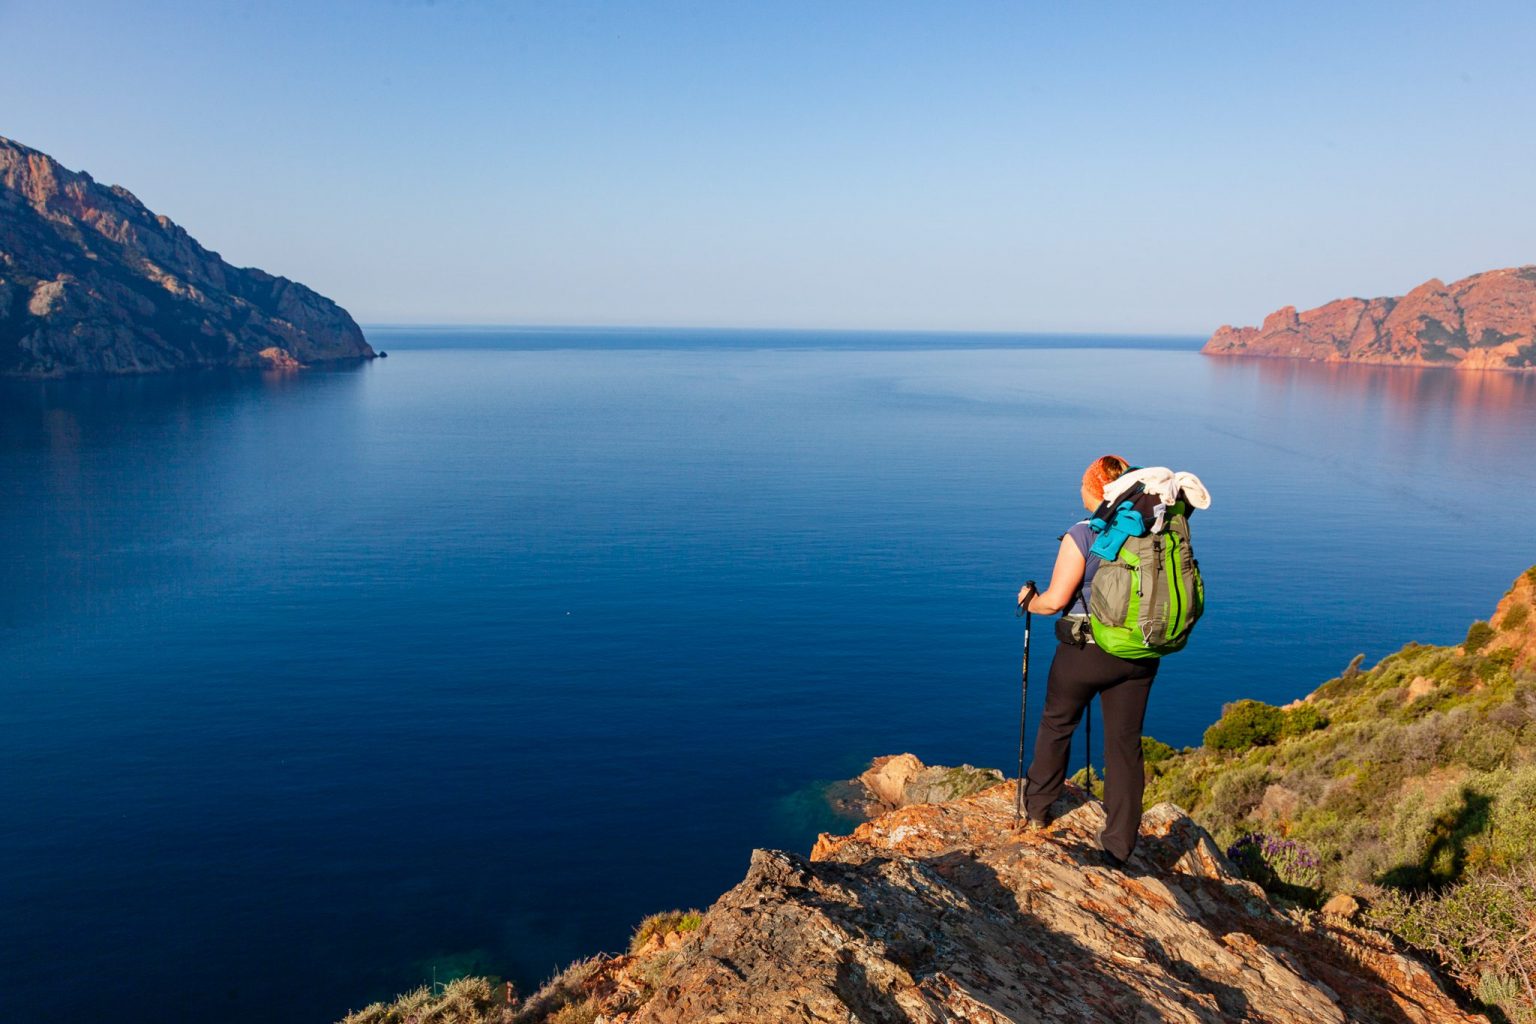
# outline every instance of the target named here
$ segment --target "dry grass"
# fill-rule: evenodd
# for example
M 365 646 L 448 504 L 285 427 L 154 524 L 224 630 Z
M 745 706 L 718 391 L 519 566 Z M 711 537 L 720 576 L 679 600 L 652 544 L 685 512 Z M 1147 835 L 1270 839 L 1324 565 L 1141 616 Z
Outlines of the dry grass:
M 702 923 L 703 915 L 701 911 L 692 910 L 674 910 L 650 915 L 642 920 L 635 930 L 629 944 L 629 952 L 634 955 L 654 936 L 672 933 L 687 933 L 697 930 Z
M 479 977 L 466 977 L 448 983 L 436 994 L 426 985 L 400 996 L 391 1003 L 375 1003 L 347 1015 L 340 1024 L 510 1024 L 511 1012 L 490 979 Z
M 542 985 L 508 1020 L 508 1024 L 590 1024 L 596 1014 L 591 1001 L 583 988 L 603 961 L 603 957 L 593 957 L 574 962 Z
M 1367 918 L 1372 925 L 1395 934 L 1406 943 L 1433 955 L 1470 991 L 1475 992 L 1485 1004 L 1499 1008 L 1513 1024 L 1536 1024 L 1536 867 L 1527 866 L 1516 871 L 1478 875 L 1441 890 L 1417 896 L 1381 886 L 1369 890 Z

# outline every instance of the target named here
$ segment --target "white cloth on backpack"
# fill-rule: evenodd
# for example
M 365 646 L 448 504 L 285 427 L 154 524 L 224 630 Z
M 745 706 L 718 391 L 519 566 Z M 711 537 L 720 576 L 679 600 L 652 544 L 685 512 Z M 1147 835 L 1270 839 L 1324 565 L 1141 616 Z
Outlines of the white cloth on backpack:
M 1211 501 L 1209 493 L 1198 477 L 1188 472 L 1175 472 L 1165 467 L 1149 467 L 1128 472 L 1105 486 L 1104 495 L 1106 500 L 1114 501 L 1138 482 L 1143 484 L 1145 491 L 1170 504 L 1176 501 L 1181 490 L 1192 508 L 1203 509 L 1209 508 Z

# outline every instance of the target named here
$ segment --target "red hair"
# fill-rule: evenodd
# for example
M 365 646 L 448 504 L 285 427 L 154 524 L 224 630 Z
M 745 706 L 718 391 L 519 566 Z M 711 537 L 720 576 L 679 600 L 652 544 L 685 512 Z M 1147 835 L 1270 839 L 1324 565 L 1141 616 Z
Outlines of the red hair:
M 1095 460 L 1088 467 L 1083 476 L 1083 487 L 1095 502 L 1102 502 L 1104 495 L 1104 490 L 1107 484 L 1115 480 L 1129 470 L 1129 463 L 1124 459 L 1115 455 L 1104 455 Z

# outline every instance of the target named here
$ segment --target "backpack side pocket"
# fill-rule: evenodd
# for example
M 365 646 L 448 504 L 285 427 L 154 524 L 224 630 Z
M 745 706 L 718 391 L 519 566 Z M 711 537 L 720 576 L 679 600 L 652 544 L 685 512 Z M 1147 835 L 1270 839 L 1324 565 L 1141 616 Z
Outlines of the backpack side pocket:
M 1092 617 L 1108 627 L 1120 627 L 1125 625 L 1130 613 L 1131 597 L 1136 585 L 1135 574 L 1129 565 L 1119 559 L 1100 564 L 1093 579 L 1089 602 L 1089 610 Z

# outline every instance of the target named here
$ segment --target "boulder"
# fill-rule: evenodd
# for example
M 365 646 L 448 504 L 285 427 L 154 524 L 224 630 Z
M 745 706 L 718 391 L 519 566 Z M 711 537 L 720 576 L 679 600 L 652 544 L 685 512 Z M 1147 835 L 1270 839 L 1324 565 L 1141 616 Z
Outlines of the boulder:
M 1002 773 L 994 769 L 982 769 L 966 764 L 956 767 L 928 766 L 911 753 L 876 757 L 867 770 L 854 780 L 836 785 L 829 790 L 829 796 L 839 810 L 857 818 L 866 818 L 905 806 L 957 799 L 997 784 L 1003 780 Z

